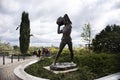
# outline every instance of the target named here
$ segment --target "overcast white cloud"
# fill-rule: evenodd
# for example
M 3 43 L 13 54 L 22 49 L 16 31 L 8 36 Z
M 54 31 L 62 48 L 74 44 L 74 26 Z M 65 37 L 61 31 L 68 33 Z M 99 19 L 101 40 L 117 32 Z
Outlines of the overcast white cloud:
M 93 36 L 101 31 L 106 25 L 111 24 L 120 24 L 120 0 L 0 0 L 0 40 L 4 40 L 11 43 L 13 45 L 19 45 L 19 31 L 17 30 L 18 31 L 15 30 L 18 25 L 20 24 L 21 20 L 21 15 L 23 11 L 25 11 L 29 13 L 31 32 L 31 33 L 35 36 L 31 37 L 31 41 L 30 45 L 36 46 L 34 45 L 41 46 L 48 46 L 52 45 L 59 46 L 59 43 L 61 39 L 62 35 L 57 34 L 57 29 L 56 20 L 59 16 L 63 16 L 66 12 L 68 14 L 73 24 L 71 25 L 73 26 L 72 31 L 72 36 L 73 44 L 75 45 L 79 45 L 84 43 L 81 40 L 80 35 L 82 31 L 82 26 L 83 28 L 84 24 L 90 22 L 92 28 L 93 34 Z

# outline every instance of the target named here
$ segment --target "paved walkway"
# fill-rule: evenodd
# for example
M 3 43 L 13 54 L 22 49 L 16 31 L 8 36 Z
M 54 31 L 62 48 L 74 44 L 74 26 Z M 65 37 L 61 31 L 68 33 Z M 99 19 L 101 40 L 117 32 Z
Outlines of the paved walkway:
M 31 61 L 37 58 L 35 57 L 30 57 L 32 58 L 28 58 L 24 60 L 22 60 L 18 62 L 16 61 L 15 63 L 11 63 L 4 65 L 0 65 L 0 80 L 22 80 L 16 76 L 13 71 L 14 71 L 15 68 L 21 64 L 29 63 Z

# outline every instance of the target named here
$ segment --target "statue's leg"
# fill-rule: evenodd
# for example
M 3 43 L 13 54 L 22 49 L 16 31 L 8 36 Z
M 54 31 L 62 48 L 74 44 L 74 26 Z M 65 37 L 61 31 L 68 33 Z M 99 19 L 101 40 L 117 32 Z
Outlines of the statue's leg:
M 65 42 L 64 44 L 63 40 L 60 44 L 58 53 L 57 54 L 55 58 L 54 64 L 55 66 L 56 62 L 60 55 L 62 51 L 66 44 Z
M 70 52 L 71 56 L 71 60 L 73 60 L 74 56 L 72 44 L 72 42 L 69 42 L 68 45 Z

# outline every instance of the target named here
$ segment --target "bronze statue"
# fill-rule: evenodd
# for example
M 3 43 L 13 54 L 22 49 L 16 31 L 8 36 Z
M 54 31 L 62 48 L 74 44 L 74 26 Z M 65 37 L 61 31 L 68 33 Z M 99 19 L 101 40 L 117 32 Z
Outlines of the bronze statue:
M 63 33 L 63 34 L 59 48 L 59 50 L 55 58 L 55 60 L 53 64 L 56 65 L 56 62 L 62 51 L 66 44 L 67 44 L 70 51 L 71 56 L 71 60 L 73 60 L 74 55 L 72 45 L 72 40 L 70 35 L 71 33 L 72 26 L 71 25 L 72 23 L 69 18 L 67 14 L 65 14 L 64 17 L 60 17 L 58 18 L 56 23 L 58 24 L 58 28 L 57 32 L 58 34 Z M 63 29 L 61 31 L 60 26 L 61 26 L 64 25 Z

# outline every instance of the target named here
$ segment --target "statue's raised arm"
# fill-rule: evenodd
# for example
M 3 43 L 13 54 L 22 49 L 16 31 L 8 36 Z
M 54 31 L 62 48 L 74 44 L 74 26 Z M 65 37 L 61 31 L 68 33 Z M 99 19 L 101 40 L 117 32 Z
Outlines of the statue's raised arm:
M 60 26 L 64 25 L 63 24 L 63 19 L 64 18 L 60 17 L 56 20 L 58 21 L 56 22 L 58 25 L 57 33 L 59 34 L 62 33 L 62 30 L 60 30 Z

